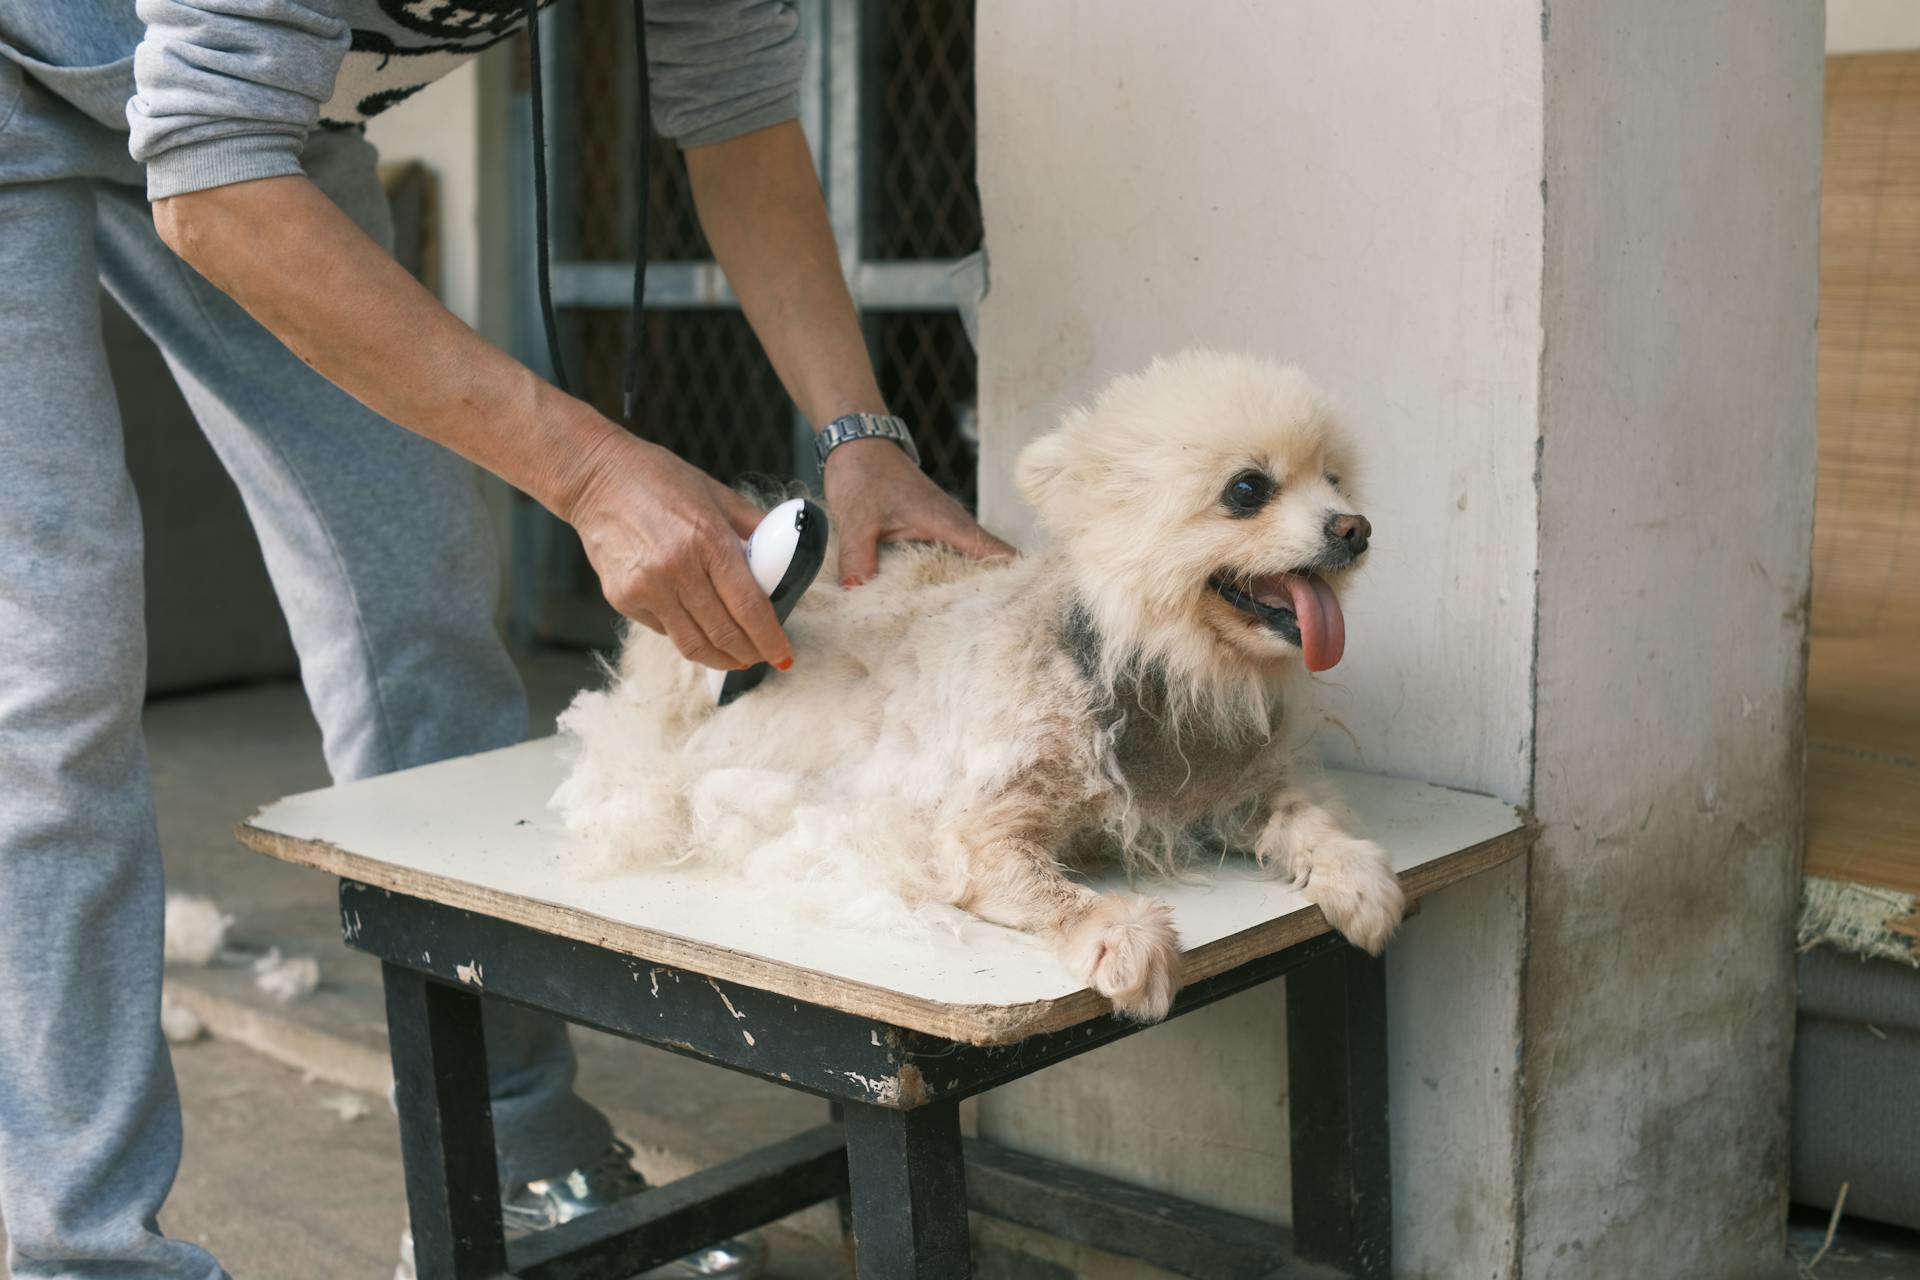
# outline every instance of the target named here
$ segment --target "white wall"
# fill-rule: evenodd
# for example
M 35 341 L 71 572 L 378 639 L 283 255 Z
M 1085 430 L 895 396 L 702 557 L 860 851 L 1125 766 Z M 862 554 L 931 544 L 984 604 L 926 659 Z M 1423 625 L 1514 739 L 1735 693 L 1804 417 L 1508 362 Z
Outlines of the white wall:
M 989 0 L 980 5 L 980 172 L 992 284 L 982 309 L 983 519 L 1021 533 L 1029 520 L 1009 481 L 1014 454 L 1066 404 L 1155 354 L 1202 342 L 1296 360 L 1337 395 L 1362 445 L 1376 553 L 1351 605 L 1348 656 L 1321 695 L 1361 743 L 1339 754 L 1362 767 L 1475 786 L 1523 799 L 1529 765 L 1533 445 L 1538 354 L 1540 59 L 1538 22 L 1510 0 L 1476 0 L 1464 9 L 1418 4 L 1177 5 L 1148 0 L 1008 6 Z
M 1826 0 L 1826 48 L 1829 53 L 1846 53 L 1920 48 L 1920 4 L 1913 0 Z
M 481 140 L 479 131 L 481 75 L 477 61 L 470 61 L 418 94 L 372 119 L 367 131 L 383 162 L 419 161 L 434 175 L 439 203 L 440 259 L 438 265 L 442 299 L 454 313 L 474 326 L 480 322 Z
M 509 171 L 507 130 L 513 127 L 509 101 L 516 46 L 505 41 L 368 123 L 368 136 L 386 162 L 417 160 L 431 170 L 437 183 L 440 215 L 440 280 L 442 297 L 452 311 L 496 343 L 504 343 L 510 328 L 512 175 Z
M 1194 342 L 1249 349 L 1299 362 L 1338 396 L 1364 449 L 1377 550 L 1349 609 L 1348 656 L 1321 693 L 1360 745 L 1321 735 L 1336 756 L 1376 771 L 1431 777 L 1524 800 L 1529 772 L 1541 224 L 1541 34 L 1538 8 L 1508 0 L 1366 5 L 981 0 L 979 11 L 980 175 L 992 285 L 981 314 L 982 506 L 987 524 L 1021 532 L 1029 526 L 1007 479 L 1019 446 L 1109 375 Z M 1435 897 L 1390 954 L 1398 1256 L 1413 1275 L 1505 1275 L 1512 1257 L 1521 877 L 1518 869 Z M 1281 992 L 1270 989 L 1031 1079 L 984 1101 L 983 1133 L 1249 1212 L 1287 1216 Z

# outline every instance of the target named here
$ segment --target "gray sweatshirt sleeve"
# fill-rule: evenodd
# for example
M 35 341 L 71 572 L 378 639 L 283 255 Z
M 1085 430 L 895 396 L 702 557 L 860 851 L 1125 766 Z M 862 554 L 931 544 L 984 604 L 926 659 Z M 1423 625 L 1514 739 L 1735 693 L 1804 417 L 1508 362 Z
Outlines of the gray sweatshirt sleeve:
M 134 56 L 135 93 L 127 105 L 132 156 L 146 165 L 150 200 L 257 178 L 301 174 L 300 152 L 324 102 L 329 98 L 352 35 L 334 0 L 137 0 L 136 11 L 147 27 Z
M 799 19 L 794 5 L 786 0 L 645 0 L 654 128 L 683 148 L 719 142 L 796 117 L 805 50 L 798 33 Z
M 353 37 L 347 16 L 364 11 L 369 23 L 387 21 L 370 0 L 137 0 L 136 11 L 147 28 L 134 56 L 135 93 L 127 105 L 131 154 L 147 167 L 149 199 L 259 178 L 301 173 L 300 151 L 334 89 Z M 647 0 L 654 126 L 683 147 L 717 142 L 795 117 L 804 56 L 794 6 L 782 0 Z

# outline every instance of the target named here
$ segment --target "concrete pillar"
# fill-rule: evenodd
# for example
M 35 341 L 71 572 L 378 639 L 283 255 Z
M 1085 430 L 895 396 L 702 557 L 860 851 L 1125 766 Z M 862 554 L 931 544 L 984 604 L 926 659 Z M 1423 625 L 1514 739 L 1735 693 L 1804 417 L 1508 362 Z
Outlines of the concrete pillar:
M 1673 1265 L 1636 1256 L 1637 1275 L 1750 1275 L 1714 1252 L 1740 1234 L 1748 1261 L 1778 1244 L 1777 1223 L 1751 1207 L 1783 1175 L 1786 928 L 1797 817 L 1798 677 L 1812 477 L 1814 248 L 1820 90 L 1818 13 L 1796 0 L 1716 0 L 1696 6 L 1484 0 L 1191 5 L 1168 0 L 979 0 L 980 174 L 992 284 L 981 315 L 982 512 L 994 528 L 1031 534 L 1008 477 L 1018 448 L 1111 374 L 1196 342 L 1296 359 L 1338 396 L 1363 446 L 1377 553 L 1350 605 L 1348 658 L 1320 684 L 1320 703 L 1352 731 L 1319 737 L 1336 763 L 1476 788 L 1542 808 L 1548 848 L 1537 861 L 1436 895 L 1391 952 L 1397 1251 L 1405 1275 L 1584 1275 L 1577 1258 L 1612 1235 L 1611 1214 L 1642 1223 Z M 1277 1049 L 1283 996 L 1266 991 L 986 1098 L 981 1130 L 1001 1140 L 1275 1220 L 1286 1219 L 1285 1071 Z M 1601 1120 L 1675 1121 L 1711 1079 L 1740 1083 L 1668 1144 L 1645 1132 L 1595 1136 Z M 1580 834 L 1608 827 L 1624 800 L 1660 802 L 1625 849 Z M 1678 804 L 1712 778 L 1711 820 Z M 1743 880 L 1716 888 L 1716 858 Z
M 1806 625 L 1815 458 L 1815 328 L 1823 60 L 1821 8 L 1800 0 L 1556 0 L 1546 38 L 1547 149 L 1534 800 L 1542 835 L 1531 867 L 1525 1019 L 1524 1276 L 1751 1277 L 1779 1263 L 1786 1188 L 1788 1065 L 1793 1023 L 1791 924 L 1798 893 Z

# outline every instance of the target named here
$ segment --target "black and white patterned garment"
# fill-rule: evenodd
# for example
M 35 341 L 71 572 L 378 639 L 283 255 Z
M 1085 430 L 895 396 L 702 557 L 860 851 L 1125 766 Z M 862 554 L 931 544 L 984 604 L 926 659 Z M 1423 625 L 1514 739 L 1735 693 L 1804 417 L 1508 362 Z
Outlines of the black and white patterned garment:
M 132 95 L 123 101 L 132 157 L 146 166 L 148 195 L 156 199 L 229 183 L 300 172 L 299 155 L 312 128 L 354 126 L 408 98 L 515 31 L 525 20 L 523 0 L 137 0 L 144 29 L 131 52 Z M 718 142 L 795 117 L 805 54 L 791 0 L 645 0 L 653 125 L 683 147 Z M 59 38 L 76 48 L 94 20 L 124 26 L 128 0 L 61 0 Z
M 525 12 L 520 0 L 377 0 L 381 9 L 405 35 L 370 29 L 353 29 L 350 49 L 340 64 L 332 97 L 320 107 L 320 123 L 332 126 L 356 125 L 407 98 L 458 67 L 463 62 L 513 34 L 523 23 Z M 554 0 L 541 0 L 542 9 Z

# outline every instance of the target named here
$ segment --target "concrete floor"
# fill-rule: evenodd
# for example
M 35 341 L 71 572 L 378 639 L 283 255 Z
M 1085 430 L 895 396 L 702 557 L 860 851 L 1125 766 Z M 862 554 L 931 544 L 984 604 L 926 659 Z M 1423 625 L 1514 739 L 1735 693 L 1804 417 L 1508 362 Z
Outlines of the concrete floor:
M 1858 1219 L 1842 1221 L 1836 1229 L 1831 1246 L 1821 1253 L 1830 1219 L 1830 1212 L 1795 1205 L 1790 1212 L 1787 1250 L 1800 1280 L 1826 1280 L 1833 1277 L 1848 1280 L 1913 1280 L 1920 1275 L 1920 1233 Z
M 391 1276 L 405 1213 L 396 1123 L 383 1098 L 359 1094 L 304 1075 L 233 1042 L 211 1038 L 174 1050 L 185 1119 L 185 1151 L 179 1177 L 161 1221 L 164 1231 L 208 1246 L 236 1278 L 297 1277 L 303 1280 Z M 826 1280 L 847 1275 L 837 1251 L 802 1233 L 788 1230 L 772 1233 L 773 1265 L 769 1280 Z M 643 1113 L 628 1106 L 615 1112 L 622 1129 L 661 1136 Z M 693 1086 L 709 1105 L 726 1105 L 726 1090 L 702 1081 Z M 343 1100 L 358 1103 L 366 1114 L 348 1121 L 328 1106 Z M 629 1065 L 633 1075 L 649 1074 L 645 1057 Z M 588 1095 L 607 1103 L 614 1097 L 603 1090 Z M 652 1154 L 657 1169 L 662 1150 L 656 1145 Z
M 271 684 L 153 701 L 145 716 L 169 890 L 204 894 L 237 918 L 229 942 L 240 949 L 317 956 L 322 984 L 311 997 L 281 1007 L 256 990 L 244 963 L 168 972 L 173 998 L 201 1013 L 216 1035 L 173 1049 L 186 1126 L 182 1169 L 161 1221 L 168 1233 L 207 1244 L 237 1277 L 360 1278 L 390 1276 L 405 1216 L 396 1125 L 385 1100 L 385 1031 L 378 965 L 340 946 L 333 879 L 249 853 L 232 838 L 235 825 L 266 800 L 327 784 L 316 728 L 297 685 Z M 825 1103 L 598 1033 L 576 1031 L 583 1094 L 606 1110 L 652 1180 L 665 1181 L 820 1123 Z M 772 1228 L 773 1280 L 823 1280 L 846 1276 L 831 1210 L 815 1210 Z M 577 656 L 535 658 L 526 664 L 536 732 L 544 732 L 574 690 L 593 678 L 589 665 Z M 324 1104 L 345 1097 L 364 1104 L 366 1115 L 346 1122 Z

